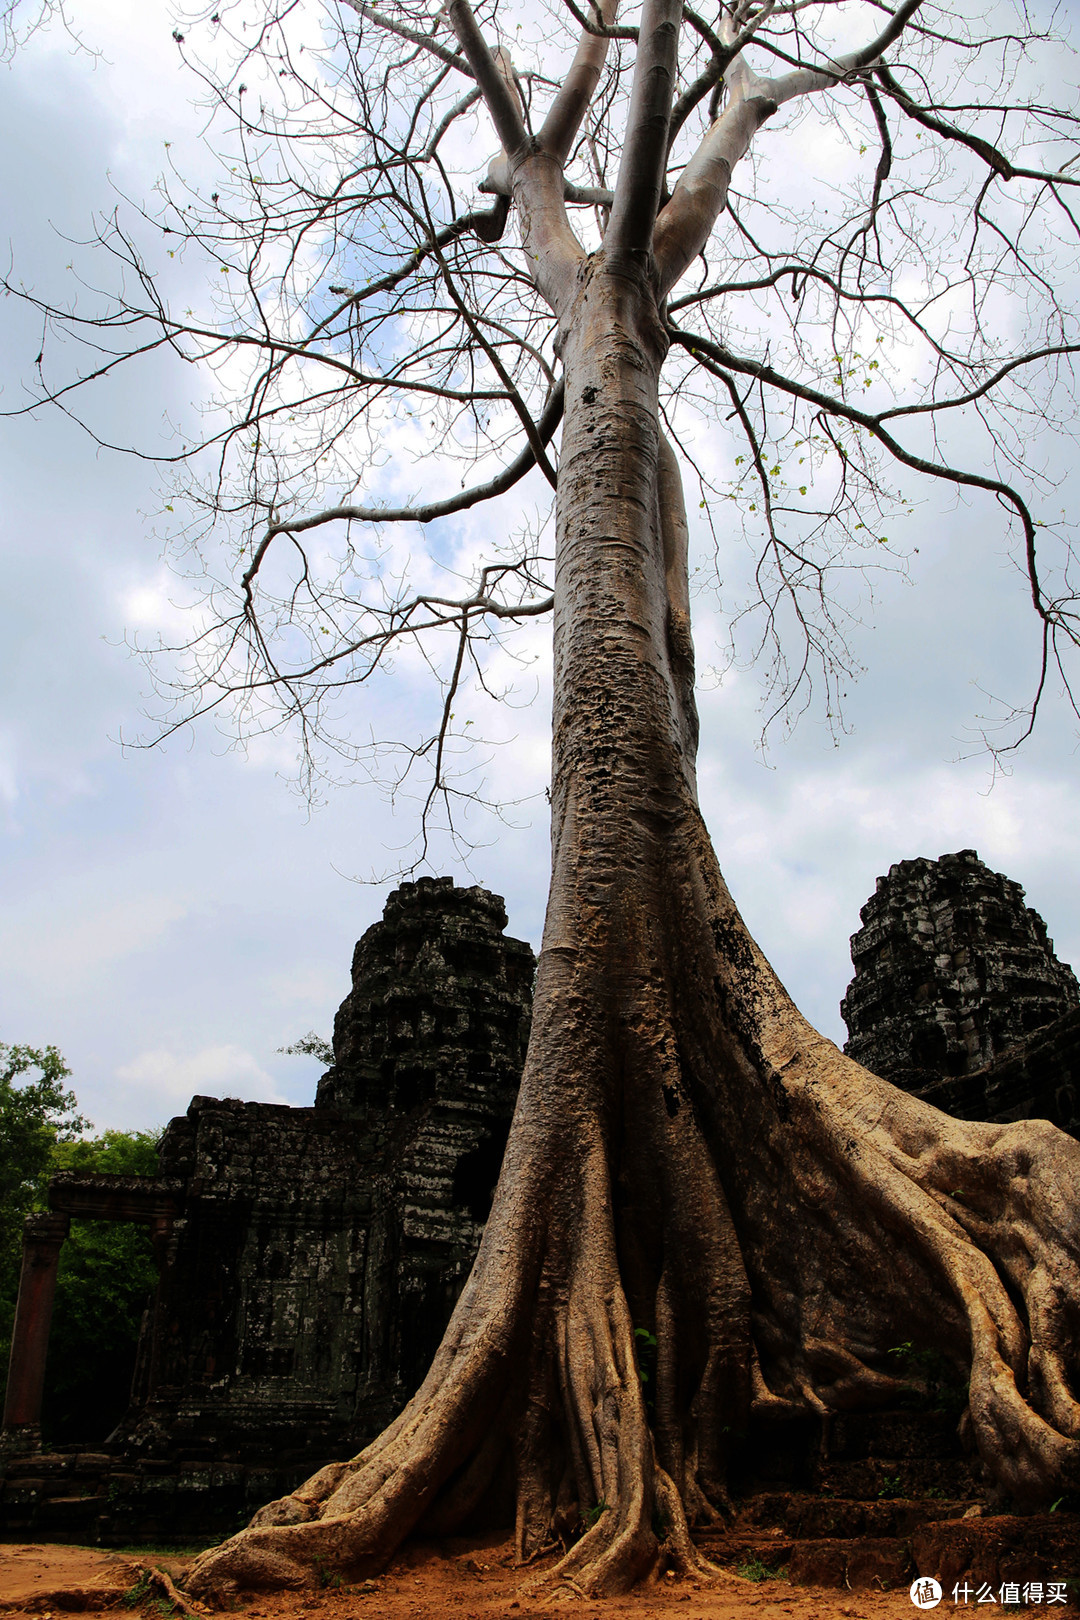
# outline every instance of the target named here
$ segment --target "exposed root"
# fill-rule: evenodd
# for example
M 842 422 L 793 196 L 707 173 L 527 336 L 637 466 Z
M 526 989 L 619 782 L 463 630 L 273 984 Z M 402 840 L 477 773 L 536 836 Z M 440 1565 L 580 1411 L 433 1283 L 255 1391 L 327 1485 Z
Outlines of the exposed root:
M 706 1559 L 694 1543 L 690 1535 L 682 1500 L 672 1480 L 661 1470 L 657 1470 L 656 1497 L 658 1518 L 665 1527 L 664 1551 L 667 1563 L 680 1576 L 712 1581 L 726 1578 L 725 1573 Z
M 611 1152 L 598 1132 L 572 1162 L 521 1152 L 557 1180 L 564 1207 L 559 1243 L 537 1230 L 534 1209 L 547 1206 L 526 1174 L 509 1181 L 443 1346 L 424 1385 L 391 1428 L 351 1462 L 326 1469 L 293 1494 L 261 1510 L 251 1528 L 201 1558 L 188 1584 L 195 1595 L 220 1597 L 235 1588 L 307 1585 L 320 1565 L 353 1577 L 375 1573 L 416 1525 L 440 1534 L 468 1520 L 513 1444 L 517 1476 L 519 1558 L 526 1564 L 564 1527 L 587 1520 L 585 1532 L 526 1589 L 614 1596 L 669 1565 L 686 1578 L 737 1581 L 712 1567 L 693 1544 L 688 1516 L 715 1521 L 727 1506 L 722 1484 L 724 1411 L 817 1412 L 825 1437 L 831 1413 L 895 1394 L 900 1382 L 887 1356 L 901 1336 L 939 1345 L 970 1369 L 968 1426 L 997 1484 L 1018 1501 L 1039 1504 L 1080 1477 L 1080 1411 L 1072 1381 L 1080 1323 L 1080 1145 L 1045 1124 L 986 1126 L 953 1121 L 858 1069 L 788 1011 L 779 1039 L 759 1007 L 759 1063 L 774 1091 L 745 1089 L 742 1113 L 726 1118 L 698 1084 L 674 1110 L 643 1085 L 627 1109 L 650 1155 L 649 1197 L 621 1214 L 611 1192 Z M 542 1117 L 557 1137 L 559 1096 L 543 1090 L 523 1105 L 520 1133 Z M 720 1158 L 721 1129 L 745 1145 L 737 1160 Z M 642 1339 L 654 1347 L 648 1371 L 638 1359 Z
M 427 1381 L 392 1427 L 351 1462 L 325 1469 L 295 1493 L 261 1510 L 251 1528 L 201 1558 L 188 1584 L 195 1595 L 219 1598 L 238 1588 L 311 1585 L 320 1566 L 354 1577 L 376 1573 L 414 1526 L 439 1534 L 464 1522 L 489 1488 L 511 1438 L 517 1467 L 519 1557 L 526 1566 L 564 1525 L 587 1520 L 585 1532 L 525 1590 L 615 1596 L 669 1565 L 685 1578 L 741 1583 L 710 1565 L 693 1543 L 688 1516 L 715 1521 L 724 1511 L 720 1411 L 818 1412 L 826 1434 L 830 1413 L 894 1394 L 900 1384 L 887 1358 L 897 1339 L 918 1334 L 970 1365 L 969 1428 L 998 1485 L 1019 1501 L 1038 1504 L 1079 1478 L 1080 1412 L 1072 1383 L 1080 1310 L 1080 1146 L 1047 1125 L 984 1126 L 953 1121 L 858 1069 L 826 1042 L 789 1019 L 787 1052 L 775 1046 L 759 1059 L 784 1097 L 780 1127 L 738 1121 L 747 1149 L 722 1184 L 705 1149 L 718 1127 L 701 1106 L 637 1121 L 650 1144 L 658 1201 L 617 1221 L 605 1144 L 557 1167 L 574 1212 L 559 1246 L 538 1239 L 527 1181 L 512 1183 Z M 662 1234 L 651 1295 L 641 1289 L 652 1231 Z M 642 1334 L 655 1346 L 648 1372 L 637 1359 Z M 752 1325 L 745 1309 L 751 1280 L 759 1301 Z
M 1080 1295 L 1080 1145 L 1046 1122 L 1028 1121 L 1002 1127 L 954 1121 L 859 1069 L 831 1049 L 823 1055 L 839 1081 L 829 1107 L 822 1107 L 819 1081 L 811 1079 L 802 1089 L 800 1113 L 820 1147 L 887 1231 L 901 1233 L 904 1246 L 940 1275 L 967 1328 L 971 1432 L 992 1474 L 1019 1503 L 1038 1506 L 1080 1478 L 1080 1408 L 1069 1382 L 1064 1345 L 1075 1346 Z M 826 1044 L 817 1036 L 807 1067 Z
M 206 1612 L 204 1607 L 193 1605 L 177 1588 L 169 1575 L 164 1571 L 153 1565 L 137 1565 L 138 1572 L 147 1585 L 157 1590 L 163 1600 L 172 1606 L 172 1611 L 188 1616 L 190 1620 L 198 1620 Z

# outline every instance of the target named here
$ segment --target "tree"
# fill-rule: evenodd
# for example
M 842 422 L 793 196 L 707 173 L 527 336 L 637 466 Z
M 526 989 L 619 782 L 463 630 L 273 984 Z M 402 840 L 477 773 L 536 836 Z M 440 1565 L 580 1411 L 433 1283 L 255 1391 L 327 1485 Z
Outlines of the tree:
M 325 1066 L 331 1065 L 334 1060 L 332 1043 L 314 1031 L 310 1031 L 295 1042 L 278 1049 L 281 1053 L 288 1055 L 297 1055 L 314 1057 Z
M 0 1364 L 6 1386 L 8 1358 L 22 1263 L 22 1234 L 25 1215 L 41 1204 L 58 1141 L 70 1142 L 86 1128 L 87 1122 L 75 1112 L 77 1101 L 74 1093 L 63 1086 L 71 1073 L 55 1046 L 42 1049 L 0 1043 Z
M 152 1300 L 158 1275 L 147 1226 L 135 1223 L 103 1220 L 75 1220 L 61 1252 L 43 1403 L 43 1425 L 54 1442 L 100 1444 L 123 1416 L 129 1405 L 137 1342 L 144 1310 Z M 129 1176 L 156 1176 L 158 1169 L 156 1144 L 161 1132 L 106 1130 L 100 1137 L 55 1142 L 49 1171 L 93 1172 Z
M 53 1441 L 101 1441 L 124 1413 L 129 1396 L 140 1317 L 158 1277 L 146 1229 L 108 1221 L 76 1221 L 61 1250 L 44 1398 L 43 1423 Z M 77 1097 L 63 1085 L 72 1073 L 55 1047 L 0 1046 L 0 1363 L 5 1381 L 21 1271 L 23 1220 L 30 1211 L 46 1207 L 49 1179 L 60 1170 L 100 1171 L 125 1175 L 155 1175 L 157 1133 L 106 1131 L 100 1137 L 86 1138 L 89 1122 L 76 1112 Z M 38 1078 L 16 1082 L 36 1070 Z
M 513 60 L 506 12 L 349 0 L 336 36 L 290 43 L 294 7 L 236 28 L 227 72 L 221 15 L 176 34 L 183 49 L 214 38 L 205 83 L 236 120 L 229 175 L 209 197 L 180 190 L 151 219 L 167 251 L 211 250 L 227 290 L 211 316 L 171 310 L 166 282 L 117 219 L 101 232 L 126 281 L 100 308 L 41 306 L 48 326 L 98 346 L 84 383 L 163 345 L 217 369 L 224 401 L 201 446 L 179 443 L 175 459 L 203 466 L 189 541 L 208 585 L 171 725 L 210 711 L 252 727 L 297 724 L 310 771 L 321 738 L 355 763 L 363 752 L 340 728 L 341 698 L 405 646 L 433 659 L 444 684 L 441 718 L 430 736 L 406 738 L 402 775 L 428 765 L 425 818 L 451 799 L 462 687 L 506 630 L 554 607 L 552 879 L 525 1075 L 498 1190 L 476 1264 L 426 1381 L 395 1423 L 357 1458 L 326 1469 L 198 1564 L 195 1590 L 305 1581 L 313 1568 L 375 1569 L 412 1528 L 454 1529 L 513 1475 L 519 1552 L 528 1558 L 574 1521 L 589 1523 L 551 1575 L 597 1593 L 621 1590 L 665 1558 L 701 1570 L 689 1527 L 724 1512 L 726 1455 L 752 1414 L 827 1414 L 897 1395 L 896 1344 L 937 1352 L 971 1377 L 965 1424 L 1004 1493 L 1037 1504 L 1076 1479 L 1080 1415 L 1069 1372 L 1077 1348 L 1079 1147 L 1050 1126 L 956 1123 L 857 1067 L 799 1016 L 728 896 L 697 806 L 687 518 L 676 441 L 719 404 L 747 477 L 745 521 L 760 524 L 759 621 L 781 701 L 798 708 L 816 678 L 833 713 L 847 662 L 830 574 L 882 556 L 893 464 L 990 497 L 1014 532 L 1041 649 L 1034 698 L 1014 715 L 1023 734 L 1078 641 L 1068 542 L 1037 516 L 1054 482 L 1034 464 L 1031 427 L 1066 411 L 1077 327 L 1068 289 L 1075 262 L 1076 98 L 1041 87 L 1067 58 L 1029 13 L 916 0 L 737 0 L 709 18 L 673 0 L 644 0 L 636 22 L 616 22 L 614 0 L 564 0 L 574 37 L 561 48 L 563 18 L 523 13 Z M 555 487 L 553 585 L 543 522 L 527 521 L 455 591 L 412 586 L 386 528 L 422 525 L 445 575 L 468 570 L 434 524 L 516 488 L 528 474 Z M 396 449 L 472 459 L 476 481 L 416 504 L 367 498 L 388 426 Z M 482 207 L 457 202 L 476 166 L 474 128 L 495 146 Z M 219 518 L 248 536 L 220 576 L 204 554 Z M 697 467 L 702 506 L 727 530 L 739 521 L 715 477 Z M 650 1409 L 634 1352 L 639 1330 L 657 1340 Z M 44 384 L 40 395 L 72 410 L 75 381 Z M 802 169 L 794 189 L 772 178 L 769 163 Z M 428 642 L 451 631 L 446 665 Z

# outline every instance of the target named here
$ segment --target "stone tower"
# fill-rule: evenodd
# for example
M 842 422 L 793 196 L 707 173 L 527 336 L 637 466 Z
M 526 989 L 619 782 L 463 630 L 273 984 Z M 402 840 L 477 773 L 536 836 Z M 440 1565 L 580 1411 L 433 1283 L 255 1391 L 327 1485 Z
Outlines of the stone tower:
M 199 1097 L 168 1127 L 159 1146 L 160 1179 L 152 1186 L 174 1211 L 156 1300 L 142 1334 L 132 1407 L 113 1438 L 118 1450 L 168 1461 L 223 1458 L 238 1466 L 310 1466 L 357 1449 L 398 1412 L 425 1374 L 475 1256 L 501 1164 L 528 1040 L 534 960 L 530 945 L 502 934 L 507 918 L 502 899 L 478 887 L 458 888 L 448 877 L 405 883 L 388 896 L 382 919 L 367 930 L 354 951 L 352 985 L 335 1021 L 335 1064 L 320 1081 L 314 1107 L 300 1108 Z M 74 1191 L 58 1177 L 49 1196 L 70 1201 Z
M 840 1008 L 850 1034 L 844 1051 L 867 1068 L 911 1090 L 921 1091 L 939 1078 L 972 1074 L 1080 1006 L 1080 989 L 1071 968 L 1057 959 L 1042 918 L 1026 905 L 1021 885 L 985 867 L 974 850 L 963 850 L 934 861 L 922 858 L 895 863 L 860 912 L 863 927 L 850 940 L 855 973 Z
M 346 1115 L 386 1110 L 403 1114 L 452 1093 L 456 1111 L 470 1094 L 483 1113 L 512 1114 L 527 1041 L 535 959 L 527 943 L 503 935 L 508 920 L 502 898 L 479 887 L 457 888 L 451 878 L 422 878 L 403 884 L 388 896 L 382 918 L 367 930 L 355 947 L 352 966 L 353 987 L 337 1013 L 334 1029 L 334 1065 L 320 1082 L 315 1105 Z

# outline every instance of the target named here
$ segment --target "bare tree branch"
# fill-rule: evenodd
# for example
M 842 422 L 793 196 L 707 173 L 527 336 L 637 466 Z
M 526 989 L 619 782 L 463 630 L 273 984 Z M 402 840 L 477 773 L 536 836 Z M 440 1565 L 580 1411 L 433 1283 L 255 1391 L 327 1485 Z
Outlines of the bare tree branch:
M 475 71 L 463 51 L 453 52 L 432 37 L 421 32 L 367 4 L 365 0 L 339 0 L 340 4 L 347 5 L 360 16 L 382 29 L 420 47 L 463 74 L 475 77 Z
M 677 67 L 678 23 L 682 13 L 681 0 L 644 0 L 628 118 L 628 134 L 625 140 L 605 242 L 605 250 L 615 258 L 643 257 L 650 246 L 662 192 L 668 145 L 668 129 Z
M 670 336 L 706 367 L 714 364 L 724 369 L 719 373 L 726 383 L 730 380 L 726 373 L 734 372 L 752 376 L 784 393 L 817 406 L 824 414 L 846 420 L 870 432 L 900 463 L 923 474 L 965 487 L 976 488 L 992 493 L 1013 510 L 1021 522 L 1031 600 L 1036 613 L 1044 625 L 1064 631 L 1068 638 L 1080 646 L 1080 617 L 1074 612 L 1046 599 L 1040 580 L 1036 549 L 1036 523 L 1027 504 L 1016 489 L 999 479 L 936 462 L 906 449 L 882 424 L 884 419 L 899 412 L 868 413 L 775 371 L 772 367 L 734 355 L 717 344 L 670 325 Z
M 489 49 L 477 24 L 468 0 L 448 0 L 447 14 L 485 100 L 504 150 L 510 156 L 524 146 L 528 138 L 517 96 L 501 70 L 495 56 Z

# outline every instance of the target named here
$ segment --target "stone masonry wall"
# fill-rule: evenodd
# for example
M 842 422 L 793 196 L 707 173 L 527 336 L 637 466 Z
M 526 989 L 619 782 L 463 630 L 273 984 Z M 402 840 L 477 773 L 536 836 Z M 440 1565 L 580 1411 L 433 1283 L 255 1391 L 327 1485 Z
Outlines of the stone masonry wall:
M 895 863 L 860 912 L 863 926 L 850 942 L 855 974 L 840 1008 L 850 1033 L 844 1051 L 867 1068 L 916 1091 L 943 1078 L 970 1075 L 1080 1005 L 1080 990 L 1070 966 L 1058 961 L 1041 916 L 1026 905 L 1020 885 L 984 866 L 974 850 L 963 850 L 934 861 L 923 858 Z

